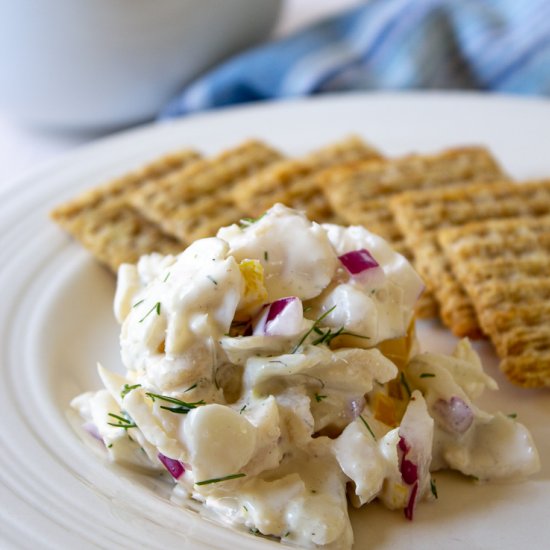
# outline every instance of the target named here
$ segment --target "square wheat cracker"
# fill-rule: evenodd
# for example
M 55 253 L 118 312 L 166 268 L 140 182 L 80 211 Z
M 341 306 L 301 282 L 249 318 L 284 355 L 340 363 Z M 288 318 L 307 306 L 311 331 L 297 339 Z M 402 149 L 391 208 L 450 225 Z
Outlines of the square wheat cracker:
M 51 217 L 64 229 L 83 244 L 100 261 L 114 271 L 124 262 L 136 262 L 140 255 L 156 251 L 167 254 L 181 251 L 186 245 L 164 233 L 154 224 L 143 218 L 127 201 L 129 193 L 171 173 L 176 172 L 195 163 L 201 157 L 197 152 L 190 150 L 182 150 L 162 157 L 137 170 L 83 193 L 74 199 L 55 208 L 51 213 Z
M 338 222 L 342 219 L 337 218 L 317 185 L 316 178 L 323 170 L 361 160 L 382 158 L 380 153 L 373 147 L 356 136 L 350 137 L 317 150 L 301 158 L 283 160 L 240 182 L 233 190 L 234 201 L 251 216 L 259 216 L 275 203 L 282 203 L 293 208 L 304 210 L 310 219 L 320 222 Z
M 508 378 L 517 385 L 528 387 L 550 386 L 550 282 L 548 275 L 550 268 L 550 216 L 524 217 L 476 222 L 460 227 L 441 229 L 438 234 L 438 241 L 452 265 L 453 271 L 466 289 L 472 300 L 482 327 L 489 335 L 502 361 L 501 368 Z
M 406 193 L 392 199 L 390 204 L 396 220 L 401 229 L 406 231 L 406 239 L 410 248 L 414 250 L 416 266 L 440 304 L 441 316 L 444 323 L 458 336 L 478 337 L 483 332 L 470 299 L 450 268 L 448 261 L 437 240 L 437 231 L 443 227 L 458 226 L 475 220 L 505 218 L 530 214 L 534 215 L 550 213 L 550 180 L 520 184 L 505 181 L 479 184 L 475 183 L 444 189 L 427 190 L 416 193 Z
M 238 182 L 282 158 L 281 154 L 267 145 L 255 140 L 251 140 L 211 158 L 207 158 L 175 174 L 171 174 L 136 191 L 129 199 L 131 203 L 142 215 L 160 226 L 166 233 L 186 242 L 213 235 L 219 227 L 238 221 L 245 213 L 239 206 L 234 204 L 231 197 L 231 191 Z

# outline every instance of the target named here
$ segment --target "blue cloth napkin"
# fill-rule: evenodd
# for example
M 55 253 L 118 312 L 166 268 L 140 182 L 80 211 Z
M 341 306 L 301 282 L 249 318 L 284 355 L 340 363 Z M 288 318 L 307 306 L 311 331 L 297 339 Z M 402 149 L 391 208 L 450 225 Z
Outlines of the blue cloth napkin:
M 550 0 L 371 0 L 364 5 L 314 25 L 287 38 L 250 50 L 231 59 L 190 84 L 161 112 L 161 118 L 179 116 L 196 111 L 246 102 L 349 90 L 456 89 L 476 89 L 523 94 L 550 94 Z

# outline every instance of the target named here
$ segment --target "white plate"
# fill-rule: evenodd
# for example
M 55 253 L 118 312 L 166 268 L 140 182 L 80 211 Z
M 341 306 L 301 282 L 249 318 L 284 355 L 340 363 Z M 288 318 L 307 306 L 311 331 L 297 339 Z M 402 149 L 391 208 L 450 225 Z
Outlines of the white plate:
M 277 544 L 213 523 L 192 511 L 177 508 L 167 500 L 168 486 L 108 465 L 82 444 L 67 422 L 66 411 L 71 398 L 82 391 L 99 385 L 94 366 L 98 360 L 110 367 L 117 367 L 117 328 L 110 312 L 115 280 L 46 218 L 50 208 L 78 192 L 168 150 L 188 144 L 212 153 L 248 137 L 259 136 L 291 153 L 299 153 L 357 131 L 389 154 L 435 150 L 455 144 L 476 143 L 489 145 L 512 175 L 521 178 L 550 175 L 550 103 L 541 101 L 459 94 L 390 95 L 348 95 L 227 110 L 125 133 L 85 148 L 15 183 L 0 195 L 0 339 L 0 520 L 1 548 L 145 548 L 227 549 L 278 548 Z M 547 392 L 518 390 L 502 379 L 489 345 L 479 345 L 490 374 L 497 378 L 502 391 L 486 397 L 486 408 L 513 413 L 532 430 L 541 454 L 542 471 L 526 483 L 482 486 L 452 474 L 436 474 L 440 500 L 421 504 L 412 524 L 398 512 L 389 512 L 376 505 L 352 512 L 357 549 L 495 548 L 544 547 L 550 537 L 547 515 L 550 505 L 550 400 Z M 420 333 L 424 348 L 450 351 L 455 340 L 436 323 L 422 323 Z

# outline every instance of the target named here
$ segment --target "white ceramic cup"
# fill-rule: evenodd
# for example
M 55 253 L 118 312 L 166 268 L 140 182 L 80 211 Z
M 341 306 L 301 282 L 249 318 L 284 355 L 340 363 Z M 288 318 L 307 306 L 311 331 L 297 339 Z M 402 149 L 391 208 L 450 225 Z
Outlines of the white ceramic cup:
M 280 0 L 0 0 L 0 107 L 27 121 L 44 127 L 75 130 L 92 130 L 111 129 L 153 118 L 163 105 L 188 82 L 223 59 L 265 38 L 278 18 Z

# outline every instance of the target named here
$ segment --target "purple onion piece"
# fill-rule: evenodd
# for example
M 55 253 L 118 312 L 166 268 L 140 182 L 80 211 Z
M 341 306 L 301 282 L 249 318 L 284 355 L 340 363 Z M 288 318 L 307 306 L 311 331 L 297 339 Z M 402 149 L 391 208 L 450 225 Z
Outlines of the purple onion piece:
M 89 434 L 97 440 L 104 444 L 103 438 L 101 436 L 96 425 L 96 424 L 91 421 L 86 421 L 82 426 L 83 429 Z
M 403 480 L 406 484 L 411 485 L 418 481 L 418 471 L 417 467 L 413 462 L 409 460 L 404 458 L 401 463 L 401 467 L 400 469 Z
M 379 267 L 378 263 L 367 249 L 359 249 L 344 254 L 338 257 L 340 261 L 346 269 L 351 275 L 356 275 L 373 268 Z
M 472 424 L 474 417 L 472 409 L 460 397 L 454 396 L 449 400 L 439 399 L 433 404 L 432 409 L 442 428 L 449 432 L 461 434 L 468 430 Z
M 348 406 L 346 409 L 351 422 L 352 421 L 359 417 L 365 405 L 365 398 L 362 396 L 361 396 L 350 399 Z
M 414 485 L 411 491 L 407 505 L 404 510 L 405 517 L 412 522 L 413 519 L 414 511 L 416 502 L 416 498 L 418 489 L 418 482 L 414 484 Z
M 185 470 L 183 463 L 177 460 L 168 457 L 159 452 L 158 457 L 161 462 L 173 477 L 176 480 L 184 474 Z
M 269 305 L 269 309 L 266 321 L 266 324 L 273 320 L 292 302 L 298 298 L 294 297 L 285 297 L 287 298 L 282 298 L 275 301 Z
M 401 436 L 398 443 L 398 453 L 400 461 L 399 468 L 403 481 L 410 486 L 418 482 L 418 466 L 405 457 L 409 452 L 411 448 L 407 443 L 405 439 Z
M 279 299 L 265 306 L 259 316 L 255 319 L 253 330 L 253 335 L 263 335 L 290 336 L 299 332 L 303 321 L 303 311 L 300 299 L 294 296 Z

